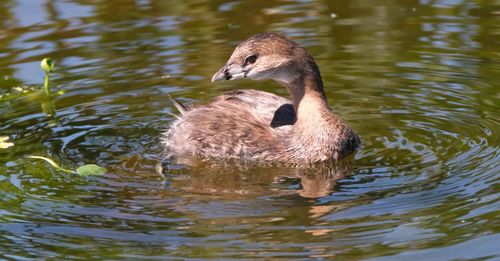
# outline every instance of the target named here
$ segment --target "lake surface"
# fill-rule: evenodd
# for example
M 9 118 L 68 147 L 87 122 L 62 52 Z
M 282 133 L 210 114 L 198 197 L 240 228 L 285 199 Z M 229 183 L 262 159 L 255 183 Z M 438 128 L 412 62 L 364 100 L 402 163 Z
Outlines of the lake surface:
M 231 1 L 219 0 L 161 1 L 5 0 L 0 2 L 0 134 L 14 145 L 0 150 L 0 259 L 81 259 L 254 258 L 407 260 L 500 259 L 500 1 L 435 0 L 405 1 Z M 157 163 L 162 161 L 160 139 L 177 112 L 167 97 L 167 93 L 186 103 L 200 104 L 225 91 L 243 88 L 256 88 L 287 96 L 286 91 L 274 82 L 235 81 L 212 84 L 209 79 L 224 64 L 239 41 L 261 31 L 280 31 L 306 47 L 316 60 L 322 73 L 330 106 L 359 132 L 364 145 L 348 159 L 305 167 L 244 165 L 235 163 L 205 162 L 196 166 L 170 165 L 164 176 L 157 173 Z M 83 177 L 58 171 L 43 161 L 25 158 L 29 155 L 46 156 L 71 169 L 93 162 L 108 168 L 104 176 Z M 44 56 L 54 58 L 56 66 L 51 78 L 54 92 L 64 90 L 65 94 L 49 98 L 24 90 L 42 88 L 44 74 L 39 65 Z

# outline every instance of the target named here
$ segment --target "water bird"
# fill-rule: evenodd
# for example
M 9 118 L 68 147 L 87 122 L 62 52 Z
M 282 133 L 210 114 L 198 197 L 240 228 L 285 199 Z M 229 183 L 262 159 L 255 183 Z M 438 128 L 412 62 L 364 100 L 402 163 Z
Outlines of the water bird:
M 268 92 L 247 89 L 227 92 L 213 99 L 205 105 L 189 107 L 173 99 L 174 104 L 181 113 L 163 136 L 162 140 L 169 157 L 196 157 L 218 159 L 232 159 L 285 162 L 290 163 L 309 163 L 341 159 L 352 153 L 360 145 L 360 139 L 356 132 L 329 107 L 323 87 L 323 81 L 317 65 L 312 56 L 303 47 L 279 33 L 262 33 L 250 37 L 238 45 L 224 66 L 212 76 L 212 82 L 243 79 L 261 80 L 270 79 L 279 83 L 287 89 L 290 96 L 290 100 Z

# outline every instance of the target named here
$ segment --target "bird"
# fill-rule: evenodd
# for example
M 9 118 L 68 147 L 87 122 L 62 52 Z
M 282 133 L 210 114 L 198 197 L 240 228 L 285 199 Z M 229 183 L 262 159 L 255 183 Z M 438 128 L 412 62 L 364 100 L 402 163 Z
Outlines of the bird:
M 301 46 L 280 33 L 267 32 L 254 35 L 243 41 L 236 47 L 226 64 L 212 76 L 211 82 L 242 79 L 261 80 L 273 80 L 284 86 L 290 95 L 290 99 L 259 90 L 245 89 L 226 92 L 214 98 L 205 105 L 187 106 L 173 99 L 174 104 L 180 113 L 163 135 L 162 142 L 169 158 L 181 158 L 192 157 L 217 160 L 232 159 L 247 161 L 256 161 L 294 163 L 311 163 L 330 160 L 339 160 L 354 152 L 360 146 L 360 139 L 357 133 L 329 107 L 319 68 L 311 55 Z

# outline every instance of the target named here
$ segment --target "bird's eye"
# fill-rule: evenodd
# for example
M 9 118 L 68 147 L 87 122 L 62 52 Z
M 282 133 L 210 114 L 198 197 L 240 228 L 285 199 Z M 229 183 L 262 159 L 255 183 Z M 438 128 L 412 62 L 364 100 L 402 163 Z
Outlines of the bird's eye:
M 245 65 L 252 64 L 256 62 L 257 56 L 258 55 L 251 55 L 245 58 Z

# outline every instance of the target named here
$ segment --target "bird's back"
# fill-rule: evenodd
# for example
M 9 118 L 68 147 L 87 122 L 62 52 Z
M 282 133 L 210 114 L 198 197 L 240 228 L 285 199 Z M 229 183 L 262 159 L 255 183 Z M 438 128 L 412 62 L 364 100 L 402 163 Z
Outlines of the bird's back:
M 225 93 L 215 98 L 207 105 L 187 109 L 180 118 L 173 123 L 166 136 L 165 141 L 168 152 L 174 155 L 199 156 L 218 158 L 233 158 L 273 160 L 279 152 L 284 150 L 284 143 L 292 131 L 292 126 L 295 121 L 295 113 L 289 100 L 271 93 L 255 90 L 241 90 Z

